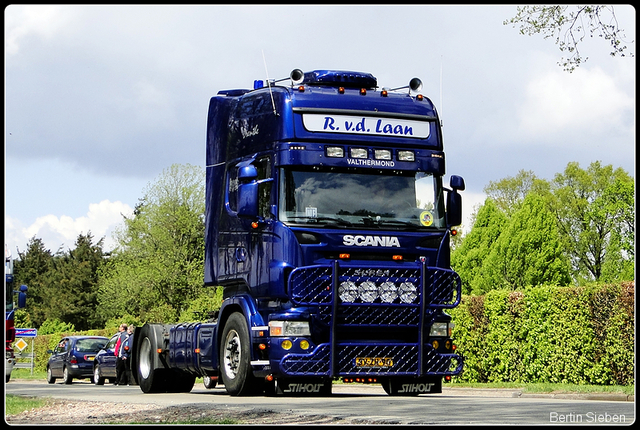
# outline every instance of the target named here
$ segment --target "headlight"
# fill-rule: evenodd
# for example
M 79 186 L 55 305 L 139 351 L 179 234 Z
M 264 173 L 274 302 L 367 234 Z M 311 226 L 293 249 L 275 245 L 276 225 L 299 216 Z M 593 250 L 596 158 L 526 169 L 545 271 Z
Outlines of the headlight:
M 366 281 L 362 282 L 358 288 L 359 298 L 364 302 L 373 302 L 378 296 L 378 292 L 375 282 Z
M 409 304 L 414 302 L 418 296 L 417 287 L 411 282 L 402 282 L 398 290 L 398 294 L 403 304 L 404 303 Z
M 451 337 L 451 331 L 453 328 L 453 323 L 449 324 L 448 322 L 434 322 L 431 327 L 430 332 L 430 336 L 435 337 Z
M 383 303 L 393 303 L 398 296 L 395 284 L 388 281 L 381 284 L 379 288 L 379 294 L 380 298 Z
M 269 330 L 270 336 L 310 336 L 310 331 L 309 322 L 305 321 L 269 321 Z
M 355 283 L 350 281 L 345 281 L 340 284 L 339 289 L 339 296 L 342 302 L 353 302 L 358 296 L 358 289 Z

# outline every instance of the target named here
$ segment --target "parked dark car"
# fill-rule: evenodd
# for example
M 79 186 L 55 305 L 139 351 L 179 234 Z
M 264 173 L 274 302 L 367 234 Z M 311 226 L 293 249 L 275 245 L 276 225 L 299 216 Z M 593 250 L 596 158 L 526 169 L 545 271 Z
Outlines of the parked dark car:
M 115 346 L 120 333 L 115 333 L 106 344 L 97 354 L 93 363 L 93 382 L 97 385 L 103 385 L 106 379 L 108 379 L 109 383 L 114 383 L 116 376 L 116 363 Z
M 62 338 L 54 350 L 46 351 L 51 354 L 47 364 L 47 383 L 54 384 L 57 378 L 62 378 L 65 384 L 71 384 L 73 379 L 84 379 L 89 378 L 93 383 L 93 362 L 97 352 L 105 346 L 109 339 L 105 337 L 97 336 L 69 336 Z

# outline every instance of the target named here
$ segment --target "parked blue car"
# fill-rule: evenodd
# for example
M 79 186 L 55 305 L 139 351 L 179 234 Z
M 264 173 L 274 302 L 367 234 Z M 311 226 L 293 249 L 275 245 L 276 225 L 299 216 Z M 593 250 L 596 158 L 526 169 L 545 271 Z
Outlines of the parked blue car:
M 46 378 L 48 383 L 53 384 L 57 378 L 62 378 L 65 384 L 71 384 L 73 379 L 84 379 L 89 378 L 93 383 L 93 362 L 98 351 L 106 345 L 109 339 L 105 337 L 97 336 L 68 336 L 61 339 L 54 350 L 46 351 L 51 354 L 47 364 L 47 374 Z
M 97 385 L 104 385 L 105 380 L 109 380 L 109 383 L 114 383 L 116 378 L 116 363 L 115 346 L 120 333 L 116 333 L 111 337 L 103 348 L 97 353 L 93 363 L 93 382 Z

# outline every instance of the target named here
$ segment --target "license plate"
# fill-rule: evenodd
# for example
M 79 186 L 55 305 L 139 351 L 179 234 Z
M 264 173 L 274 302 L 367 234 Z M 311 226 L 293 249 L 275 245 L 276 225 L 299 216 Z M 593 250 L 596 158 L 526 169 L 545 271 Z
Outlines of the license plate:
M 392 367 L 394 363 L 392 357 L 356 357 L 355 362 L 355 367 Z
M 85 356 L 84 359 L 85 357 L 85 361 L 94 361 L 95 357 L 96 356 Z

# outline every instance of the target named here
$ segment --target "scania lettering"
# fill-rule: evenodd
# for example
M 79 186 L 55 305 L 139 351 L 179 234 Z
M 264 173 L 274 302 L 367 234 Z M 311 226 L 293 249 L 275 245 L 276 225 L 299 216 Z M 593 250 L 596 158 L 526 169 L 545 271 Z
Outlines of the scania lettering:
M 412 395 L 441 392 L 442 381 L 462 371 L 463 359 L 456 352 L 452 337 L 454 323 L 446 311 L 460 303 L 461 285 L 458 275 L 450 269 L 450 238 L 461 221 L 463 178 L 452 174 L 445 187 L 445 161 L 440 120 L 432 102 L 420 93 L 421 81 L 414 77 L 407 87 L 385 90 L 370 73 L 331 70 L 294 71 L 285 80 L 255 81 L 252 89 L 225 89 L 210 99 L 206 130 L 206 176 L 204 288 L 222 288 L 224 301 L 207 322 L 168 324 L 152 323 L 136 329 L 132 360 L 135 378 L 144 392 L 191 391 L 196 377 L 202 376 L 208 389 L 220 382 L 228 393 L 235 396 L 263 393 L 278 395 L 330 395 L 333 381 L 381 384 L 389 395 Z
M 355 236 L 349 235 L 345 235 L 343 238 L 343 244 L 346 246 L 371 246 L 394 247 L 400 247 L 400 243 L 397 237 L 379 236 L 363 236 L 359 235 Z

